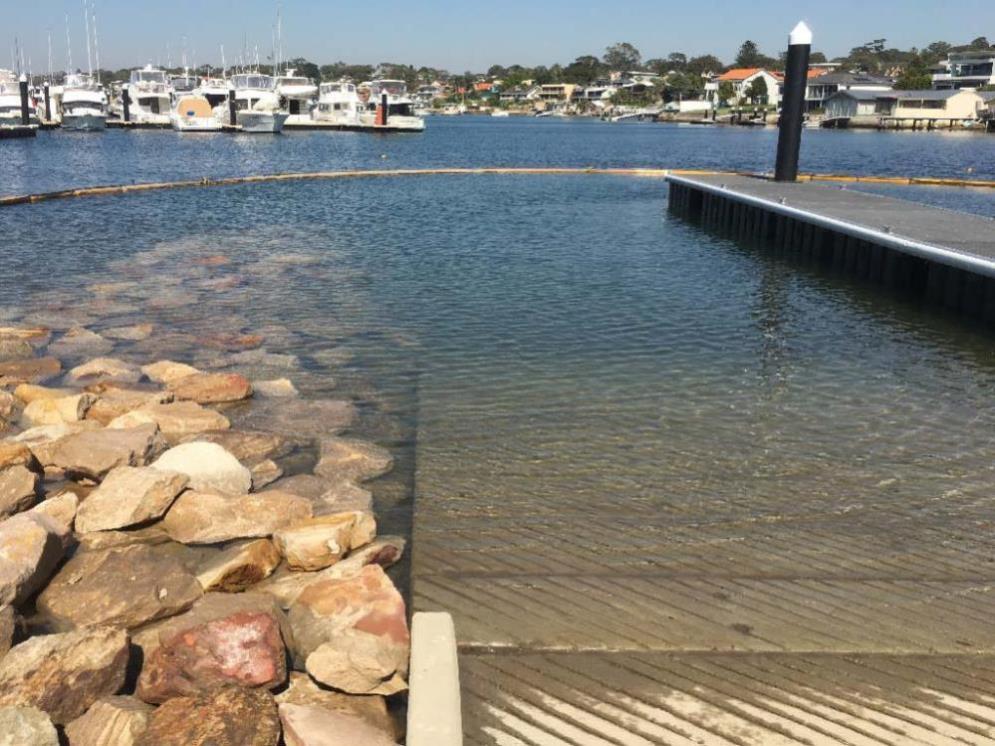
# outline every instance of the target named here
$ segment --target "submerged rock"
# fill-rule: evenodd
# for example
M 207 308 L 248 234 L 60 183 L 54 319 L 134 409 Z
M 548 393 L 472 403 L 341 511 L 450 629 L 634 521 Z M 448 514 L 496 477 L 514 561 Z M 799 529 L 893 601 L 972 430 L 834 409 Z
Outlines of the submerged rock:
M 388 473 L 393 468 L 393 459 L 389 451 L 373 444 L 353 439 L 334 438 L 321 441 L 320 460 L 314 470 L 316 475 L 335 480 L 359 482 L 371 480 Z
M 294 658 L 296 667 L 305 664 L 307 672 L 320 682 L 340 690 L 357 694 L 393 694 L 406 689 L 403 677 L 406 673 L 409 651 L 409 637 L 403 598 L 379 565 L 367 565 L 353 576 L 320 581 L 305 588 L 290 608 L 289 618 L 294 638 Z
M 0 606 L 10 604 L 20 604 L 41 587 L 51 574 L 64 555 L 65 549 L 59 536 L 57 527 L 45 516 L 29 512 L 16 515 L 0 522 Z
M 133 545 L 109 550 L 79 552 L 62 567 L 37 599 L 37 609 L 48 616 L 56 627 L 61 629 L 110 625 L 131 629 L 160 618 L 171 616 L 189 608 L 202 595 L 201 586 L 175 557 L 146 545 Z
M 144 340 L 151 336 L 154 329 L 153 325 L 149 323 L 143 323 L 134 325 L 109 328 L 102 331 L 103 336 L 112 339 L 132 341 L 137 341 Z
M 192 366 L 177 362 L 164 360 L 141 367 L 141 371 L 151 380 L 158 383 L 167 384 L 187 376 L 200 373 L 198 369 Z
M 144 467 L 133 467 L 123 466 L 111 470 L 100 485 L 90 494 L 80 508 L 76 517 L 76 530 L 81 533 L 125 528 L 161 517 L 189 482 L 189 478 L 183 474 Z
M 30 358 L 34 355 L 34 348 L 27 340 L 7 337 L 0 337 L 0 362 Z
M 0 746 L 59 746 L 58 734 L 51 720 L 47 714 L 34 707 L 8 707 L 0 707 Z
M 86 356 L 100 356 L 105 355 L 113 350 L 114 344 L 100 335 L 85 328 L 77 327 L 70 329 L 60 338 L 48 346 L 48 353 L 60 358 L 80 358 Z
M 0 661 L 0 706 L 33 706 L 47 713 L 56 724 L 65 724 L 80 716 L 99 698 L 116 693 L 124 684 L 129 652 L 128 634 L 122 630 L 104 627 L 57 634 L 34 636 L 12 648 Z
M 275 702 L 269 692 L 238 687 L 228 687 L 211 693 L 194 697 L 177 697 L 166 702 L 152 713 L 147 730 L 136 741 L 137 746 L 277 746 L 280 740 L 281 726 Z
M 24 383 L 36 383 L 53 378 L 62 372 L 62 364 L 55 357 L 43 357 L 0 362 L 0 387 L 13 386 Z
M 185 400 L 194 401 L 201 404 L 235 402 L 251 397 L 253 392 L 250 382 L 243 376 L 236 374 L 214 373 L 196 373 L 170 381 L 167 385 L 178 400 Z
M 280 553 L 268 538 L 234 544 L 209 560 L 198 570 L 197 577 L 204 591 L 240 592 L 269 577 L 282 560 Z
M 177 696 L 188 696 L 207 692 L 231 685 L 253 688 L 272 688 L 283 684 L 286 679 L 286 654 L 280 631 L 280 620 L 274 611 L 241 611 L 188 628 L 166 639 L 160 634 L 160 644 L 144 661 L 136 692 L 139 698 L 152 703 L 160 703 Z
M 256 395 L 265 398 L 277 398 L 298 397 L 299 393 L 291 380 L 284 378 L 260 381 L 253 381 L 252 385 Z
M 113 429 L 127 428 L 149 423 L 156 424 L 167 440 L 174 443 L 181 441 L 184 437 L 209 431 L 225 430 L 230 427 L 230 422 L 225 416 L 215 410 L 204 407 L 192 401 L 182 401 L 167 403 L 150 403 L 121 415 L 108 423 L 107 427 Z
M 103 697 L 96 702 L 83 715 L 69 723 L 65 728 L 70 746 L 134 746 L 139 736 L 146 730 L 153 708 L 135 697 L 124 695 Z
M 353 425 L 358 418 L 358 411 L 352 402 L 341 400 L 311 400 L 283 398 L 279 399 L 261 399 L 233 417 L 233 423 L 240 428 L 262 430 L 297 439 L 309 439 L 335 435 Z
M 52 464 L 65 470 L 66 474 L 72 478 L 83 478 L 99 481 L 112 469 L 122 466 L 142 466 L 153 462 L 165 448 L 165 444 L 155 425 L 148 424 L 126 429 L 105 429 L 74 434 L 56 441 L 51 452 Z
M 234 495 L 246 494 L 251 488 L 251 473 L 233 455 L 217 444 L 204 442 L 193 442 L 178 445 L 165 452 L 153 465 L 155 469 L 178 472 L 187 475 L 190 480 L 189 485 L 192 490 Z
M 283 728 L 283 736 L 286 746 L 355 746 L 359 744 L 366 746 L 395 746 L 394 739 L 356 715 L 340 711 L 332 711 L 314 706 L 287 703 L 279 705 L 279 714 Z
M 40 490 L 41 480 L 38 474 L 21 465 L 14 465 L 0 470 L 0 520 L 28 509 L 37 501 Z
M 72 369 L 67 374 L 66 379 L 76 383 L 87 384 L 102 381 L 114 381 L 124 383 L 137 383 L 142 377 L 142 372 L 138 367 L 115 358 L 98 357 Z
M 225 495 L 195 491 L 188 491 L 179 497 L 166 515 L 162 525 L 174 540 L 187 544 L 211 544 L 243 538 L 265 537 L 286 526 L 311 516 L 311 504 L 306 499 L 284 493 L 272 492 L 242 495 Z

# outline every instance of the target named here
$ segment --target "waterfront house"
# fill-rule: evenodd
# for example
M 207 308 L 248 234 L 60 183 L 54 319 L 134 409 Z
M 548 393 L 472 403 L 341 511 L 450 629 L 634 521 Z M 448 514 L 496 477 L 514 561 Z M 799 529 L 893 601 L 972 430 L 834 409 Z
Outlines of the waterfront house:
M 986 86 L 995 85 L 995 50 L 974 51 L 950 53 L 947 60 L 940 63 L 933 73 L 932 78 L 932 88 L 939 90 L 946 90 L 968 88 L 978 88 Z
M 811 71 L 806 89 L 806 108 L 810 110 L 823 108 L 826 101 L 829 97 L 841 91 L 858 91 L 885 92 L 893 90 L 893 81 L 888 78 L 862 73 L 830 72 L 812 76 Z
M 580 86 L 575 84 L 559 83 L 543 84 L 539 91 L 539 98 L 544 101 L 551 102 L 569 102 L 582 90 Z
M 940 126 L 968 126 L 977 121 L 985 100 L 974 90 L 928 90 L 884 91 L 850 90 L 840 91 L 828 97 L 825 102 L 825 119 L 838 125 L 904 127 L 931 129 Z
M 780 102 L 783 79 L 778 73 L 771 72 L 761 68 L 734 68 L 712 78 L 705 86 L 705 97 L 717 106 L 726 102 L 718 102 L 718 96 L 719 90 L 723 83 L 731 83 L 734 93 L 733 97 L 729 104 L 738 105 L 750 103 L 748 92 L 754 80 L 763 79 L 767 85 L 767 99 L 765 103 L 778 106 Z

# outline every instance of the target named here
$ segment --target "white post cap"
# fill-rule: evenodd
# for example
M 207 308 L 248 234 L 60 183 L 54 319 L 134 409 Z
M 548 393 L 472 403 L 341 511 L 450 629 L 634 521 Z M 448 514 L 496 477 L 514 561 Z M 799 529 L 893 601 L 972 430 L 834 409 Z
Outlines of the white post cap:
M 22 73 L 20 76 L 20 82 L 27 82 L 27 77 L 26 75 Z
M 793 30 L 789 34 L 789 46 L 802 45 L 811 45 L 813 40 L 813 33 L 803 21 L 800 21 Z

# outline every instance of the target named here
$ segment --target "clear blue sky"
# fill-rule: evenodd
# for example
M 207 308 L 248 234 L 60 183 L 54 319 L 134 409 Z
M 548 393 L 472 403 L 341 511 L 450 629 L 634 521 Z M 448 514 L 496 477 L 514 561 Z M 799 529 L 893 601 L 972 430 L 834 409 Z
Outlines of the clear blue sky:
M 805 19 L 816 32 L 815 48 L 832 57 L 874 38 L 887 38 L 891 47 L 923 46 L 938 39 L 960 44 L 983 34 L 995 38 L 995 5 L 989 0 L 936 1 L 932 0 L 835 0 L 801 3 L 786 0 L 759 0 L 749 3 L 726 0 L 631 0 L 613 3 L 558 0 L 506 0 L 502 2 L 470 3 L 442 0 L 426 3 L 381 0 L 377 2 L 330 2 L 318 0 L 283 0 L 284 49 L 287 56 L 304 56 L 320 64 L 340 60 L 358 63 L 394 62 L 442 67 L 454 72 L 485 70 L 490 65 L 566 63 L 583 54 L 601 55 L 606 46 L 619 40 L 634 43 L 648 59 L 680 50 L 691 55 L 713 52 L 728 63 L 744 38 L 754 39 L 772 56 L 785 45 L 787 33 L 797 20 Z M 235 57 L 246 35 L 263 60 L 270 52 L 277 0 L 173 0 L 167 3 L 144 0 L 96 0 L 102 66 L 114 68 L 167 61 L 167 44 L 177 65 L 183 38 L 197 62 L 220 63 L 219 45 L 224 44 L 229 64 Z M 81 0 L 1 0 L 0 67 L 8 67 L 16 34 L 37 73 L 47 69 L 47 33 L 51 30 L 55 69 L 65 67 L 65 15 L 70 15 L 74 67 L 86 66 Z

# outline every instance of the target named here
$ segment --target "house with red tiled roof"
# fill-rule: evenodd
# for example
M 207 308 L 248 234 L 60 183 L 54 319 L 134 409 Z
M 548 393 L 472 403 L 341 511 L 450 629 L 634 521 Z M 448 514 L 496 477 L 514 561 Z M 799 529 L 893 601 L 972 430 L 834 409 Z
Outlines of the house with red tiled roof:
M 705 86 L 705 97 L 717 106 L 728 104 L 733 106 L 765 103 L 770 105 L 779 106 L 784 77 L 779 73 L 761 68 L 733 68 L 713 77 Z M 765 101 L 750 101 L 749 92 L 755 80 L 762 80 L 766 83 L 767 93 Z M 718 102 L 720 88 L 725 82 L 732 86 L 733 96 L 728 101 Z

